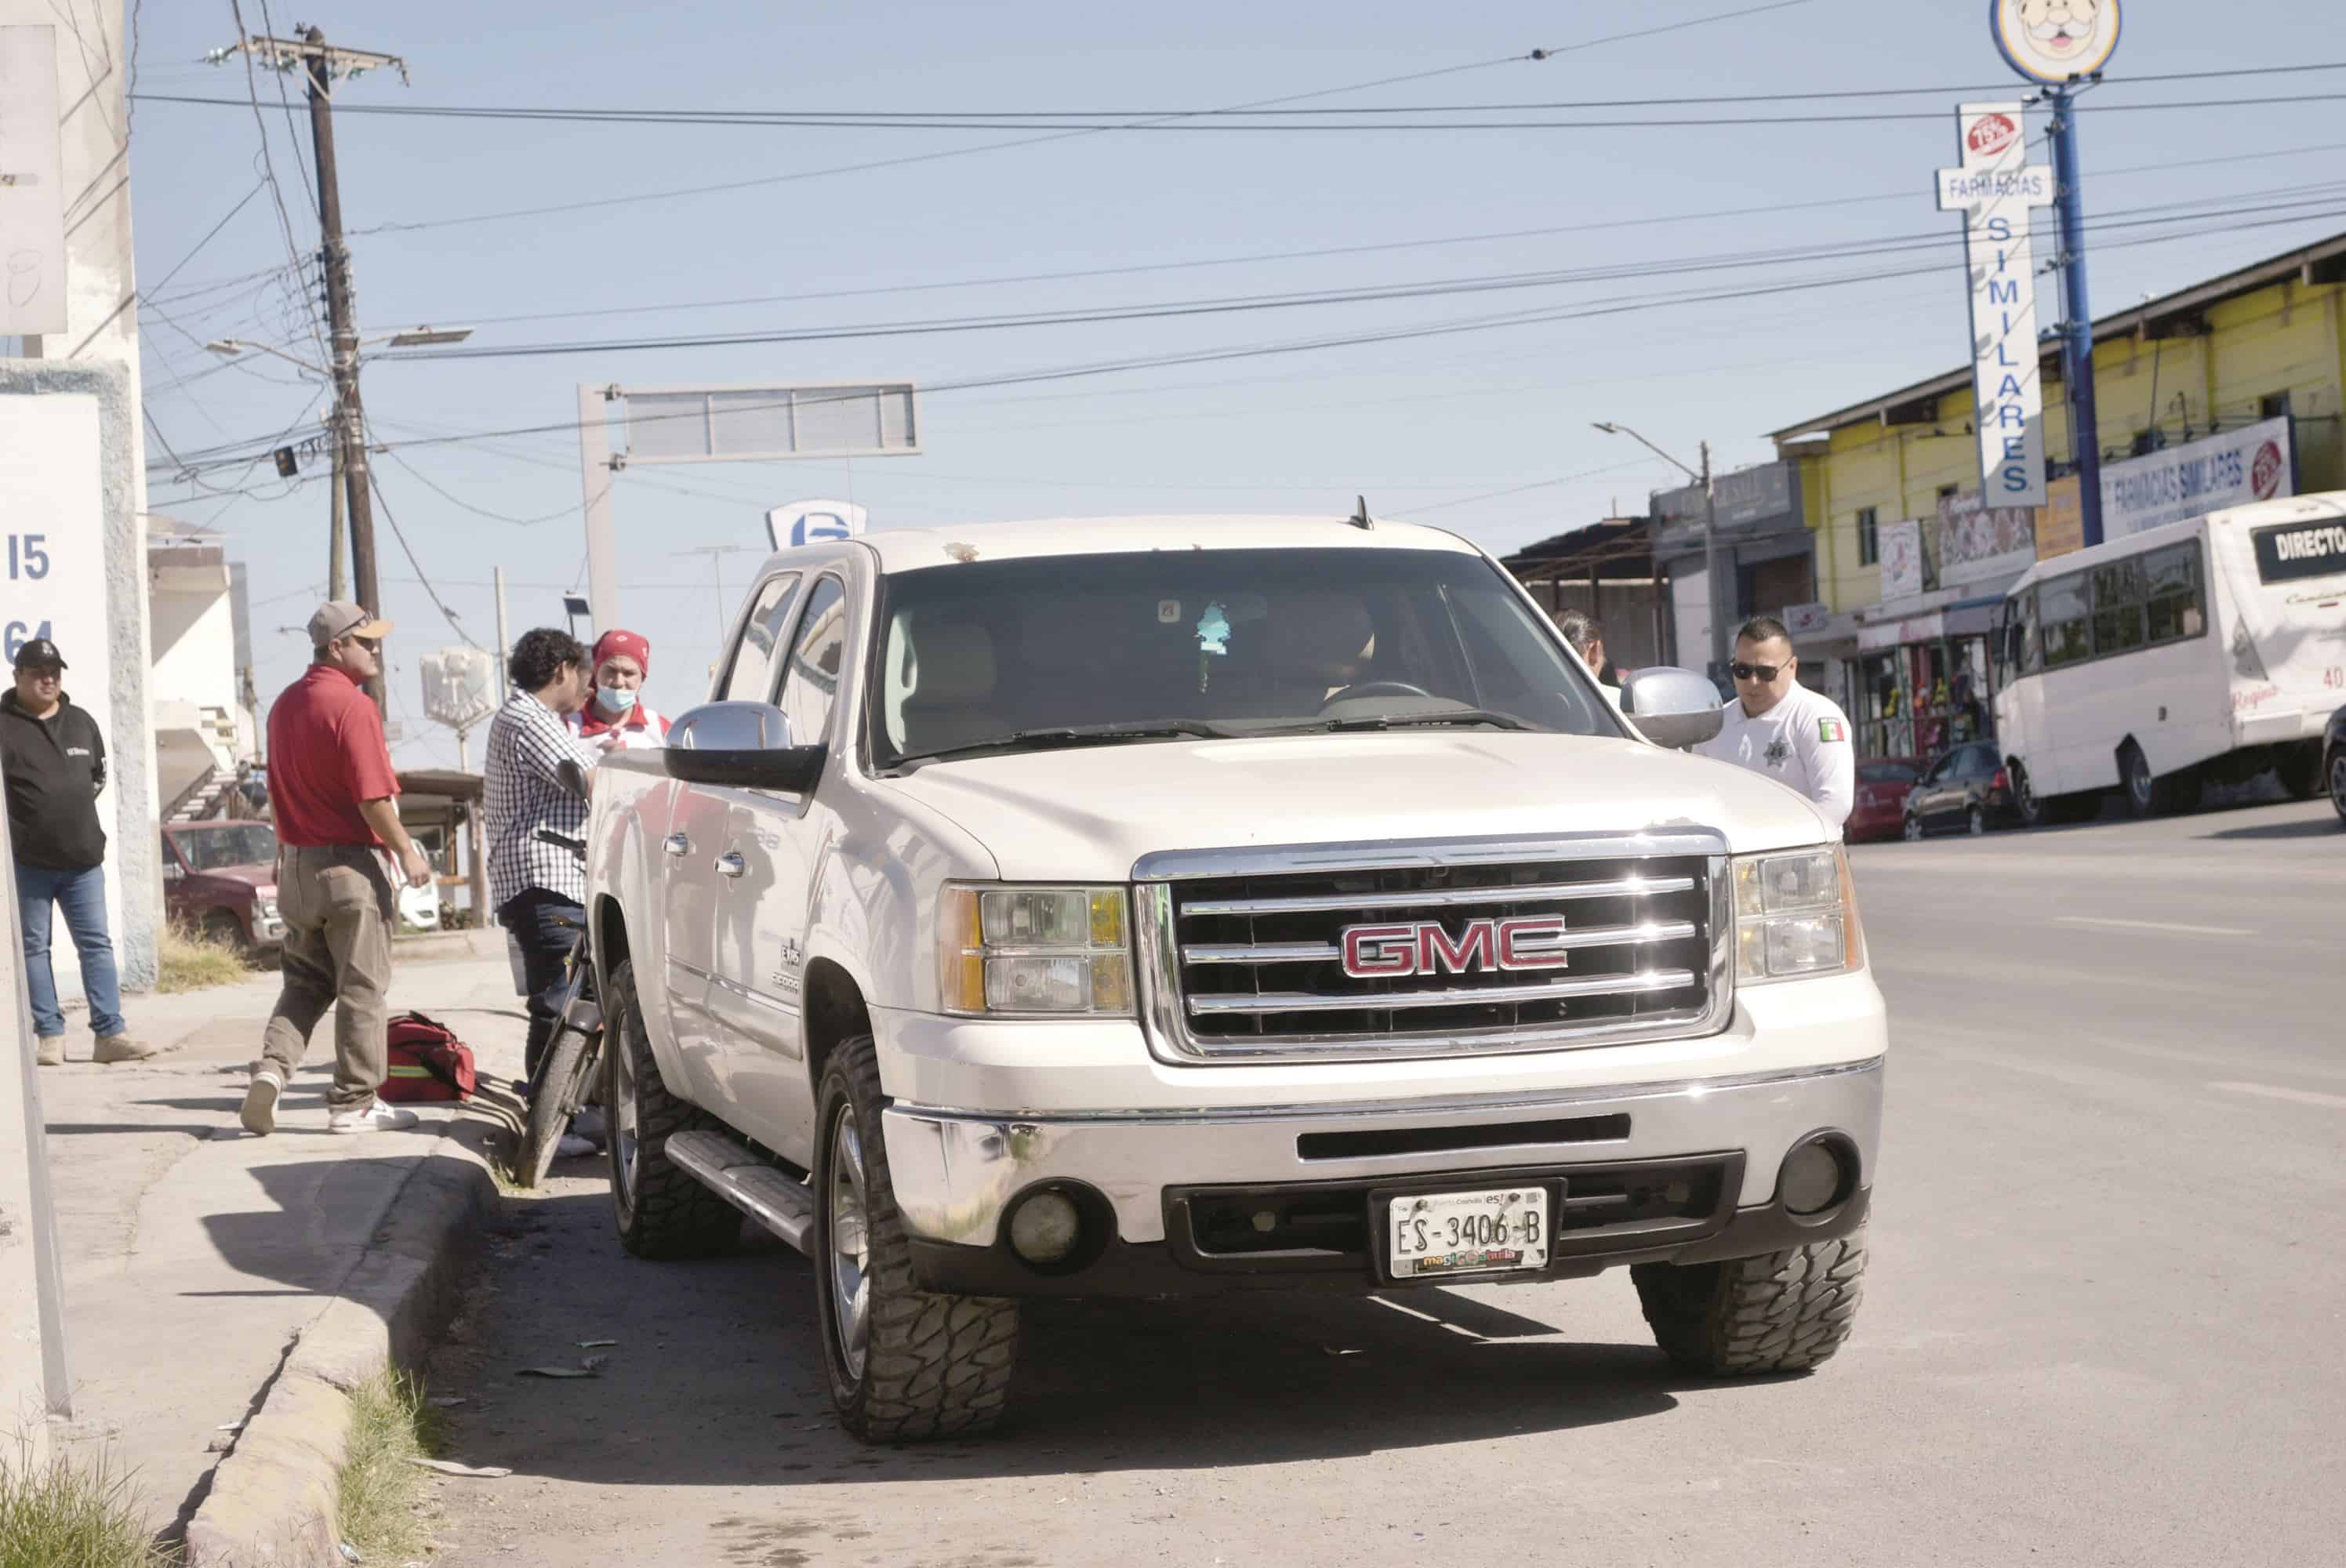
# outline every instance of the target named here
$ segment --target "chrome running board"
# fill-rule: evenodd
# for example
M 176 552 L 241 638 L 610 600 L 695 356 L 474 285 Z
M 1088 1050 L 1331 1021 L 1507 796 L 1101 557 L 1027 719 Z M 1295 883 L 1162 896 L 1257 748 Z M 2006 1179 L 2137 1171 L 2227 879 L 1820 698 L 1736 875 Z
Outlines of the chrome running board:
M 733 1138 L 714 1131 L 696 1130 L 671 1135 L 665 1146 L 668 1159 L 801 1253 L 806 1253 L 815 1217 L 814 1200 L 809 1189 Z

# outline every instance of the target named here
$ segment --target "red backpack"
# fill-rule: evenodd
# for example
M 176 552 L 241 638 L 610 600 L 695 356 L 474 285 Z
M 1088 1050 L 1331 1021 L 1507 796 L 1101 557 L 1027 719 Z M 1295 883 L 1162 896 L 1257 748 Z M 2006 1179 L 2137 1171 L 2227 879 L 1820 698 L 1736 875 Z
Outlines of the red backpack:
M 410 1012 L 391 1019 L 388 1025 L 388 1075 L 377 1093 L 386 1102 L 444 1103 L 469 1100 L 478 1085 L 474 1054 L 448 1027 L 421 1013 Z

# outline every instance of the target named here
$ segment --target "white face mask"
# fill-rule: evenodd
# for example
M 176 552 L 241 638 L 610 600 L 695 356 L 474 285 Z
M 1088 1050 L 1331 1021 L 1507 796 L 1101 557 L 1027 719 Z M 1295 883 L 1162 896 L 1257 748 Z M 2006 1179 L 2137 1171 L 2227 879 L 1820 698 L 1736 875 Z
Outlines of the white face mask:
M 638 694 L 635 690 L 602 686 L 597 688 L 597 695 L 601 705 L 608 711 L 617 714 L 626 714 L 635 708 Z

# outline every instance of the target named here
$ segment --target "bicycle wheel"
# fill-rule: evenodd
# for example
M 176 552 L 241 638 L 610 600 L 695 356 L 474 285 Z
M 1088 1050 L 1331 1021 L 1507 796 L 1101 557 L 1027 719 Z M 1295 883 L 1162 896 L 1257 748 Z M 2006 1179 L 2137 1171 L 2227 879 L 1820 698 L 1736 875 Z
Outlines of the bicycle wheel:
M 580 1102 L 595 1061 L 594 1038 L 566 1024 L 559 1025 L 541 1061 L 515 1160 L 515 1178 L 525 1188 L 539 1186 L 549 1169 L 556 1151 Z

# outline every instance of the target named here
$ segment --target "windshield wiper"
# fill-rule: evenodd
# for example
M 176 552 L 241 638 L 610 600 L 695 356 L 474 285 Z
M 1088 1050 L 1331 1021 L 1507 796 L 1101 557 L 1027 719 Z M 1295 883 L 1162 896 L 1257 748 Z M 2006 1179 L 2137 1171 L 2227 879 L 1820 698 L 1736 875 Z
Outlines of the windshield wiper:
M 1534 727 L 1514 715 L 1479 708 L 1455 708 L 1432 712 L 1364 716 L 1321 720 L 1290 728 L 1281 732 L 1344 732 L 1381 730 L 1405 728 L 1452 726 L 1485 726 L 1512 730 L 1527 730 Z
M 1166 719 L 1128 723 L 1035 728 L 1015 731 L 1006 737 L 901 758 L 900 768 L 955 758 L 1025 749 L 1046 749 L 1135 740 L 1188 738 L 1229 738 L 1234 732 L 1222 727 L 1198 720 Z

